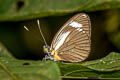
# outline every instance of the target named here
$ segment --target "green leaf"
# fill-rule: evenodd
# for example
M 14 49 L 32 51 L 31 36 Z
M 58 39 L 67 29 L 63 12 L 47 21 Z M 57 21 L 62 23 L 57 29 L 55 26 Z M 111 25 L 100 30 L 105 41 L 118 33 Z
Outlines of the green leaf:
M 103 72 L 108 71 L 113 71 L 120 70 L 120 54 L 118 53 L 113 52 L 111 53 L 107 56 L 101 59 L 96 60 L 92 61 L 85 62 L 81 65 L 91 69 L 98 71 L 105 71 Z
M 60 80 L 60 74 L 59 69 L 55 63 L 51 61 L 42 62 L 40 61 L 34 61 L 22 60 L 18 60 L 7 58 L 0 58 L 0 79 L 2 79 L 2 80 L 6 78 L 8 79 L 12 78 L 10 79 L 19 80 L 17 79 L 22 80 Z
M 31 19 L 41 17 L 56 15 L 64 15 L 68 13 L 70 13 L 82 11 L 94 11 L 107 9 L 114 8 L 120 8 L 120 1 L 118 0 L 51 0 L 53 1 L 49 0 L 34 0 L 36 1 L 30 0 L 1 0 L 0 3 L 0 21 L 16 20 L 20 20 Z
M 39 61 L 25 60 L 20 60 L 16 59 L 10 55 L 10 54 L 2 44 L 0 44 L 0 80 L 60 80 L 60 72 L 58 67 L 55 62 L 49 61 L 43 62 Z
M 0 57 L 7 57 L 14 58 L 11 54 L 0 41 Z
M 97 78 L 102 79 L 106 79 L 110 78 L 108 79 L 116 78 L 114 79 L 120 78 L 120 54 L 118 53 L 113 52 L 111 53 L 107 56 L 101 59 L 90 61 L 79 63 L 58 63 L 58 64 L 60 67 L 62 74 L 62 78 L 76 78 L 87 79 L 89 78 L 92 79 L 90 78 L 99 79 Z

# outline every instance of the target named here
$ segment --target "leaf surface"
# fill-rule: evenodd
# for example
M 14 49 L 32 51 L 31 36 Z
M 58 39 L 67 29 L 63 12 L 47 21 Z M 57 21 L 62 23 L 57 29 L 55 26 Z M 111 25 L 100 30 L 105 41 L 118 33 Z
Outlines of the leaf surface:
M 15 59 L 15 58 L 10 56 L 10 53 L 3 47 L 4 46 L 0 44 L 0 50 L 1 48 L 0 53 L 0 79 L 3 80 L 61 80 L 60 77 L 60 72 L 58 67 L 54 62 L 50 61 L 43 62 L 39 61 L 27 60 L 21 60 Z
M 118 53 L 113 52 L 111 53 L 107 56 L 101 59 L 90 61 L 79 63 L 58 63 L 58 65 L 59 65 L 62 72 L 62 77 L 65 78 L 77 78 L 90 79 L 94 79 L 92 78 L 97 79 L 105 79 L 120 78 L 120 54 Z
M 95 11 L 108 9 L 115 8 L 120 8 L 120 1 L 118 0 L 69 0 L 71 1 L 67 0 L 51 0 L 53 1 L 49 0 L 34 0 L 36 1 L 30 0 L 16 0 L 18 1 L 14 0 L 1 0 L 0 3 L 0 21 L 11 21 L 11 20 L 13 21 L 18 20 L 16 21 L 21 20 L 32 19 L 37 18 L 55 15 L 64 15 L 69 13 L 80 12 L 82 11 L 83 12 Z

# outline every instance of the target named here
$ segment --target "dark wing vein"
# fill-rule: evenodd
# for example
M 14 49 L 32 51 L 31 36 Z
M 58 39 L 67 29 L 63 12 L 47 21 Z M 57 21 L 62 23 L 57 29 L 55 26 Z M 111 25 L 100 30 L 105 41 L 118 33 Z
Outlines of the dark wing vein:
M 71 19 L 61 28 L 53 39 L 51 46 L 51 47 L 53 50 L 61 39 L 61 37 L 60 39 L 61 35 L 68 31 L 70 31 L 70 33 L 67 37 L 64 42 L 57 50 L 58 54 L 64 61 L 77 62 L 81 61 L 85 59 L 86 59 L 90 52 L 90 47 L 91 41 L 90 36 L 91 38 L 91 26 L 89 18 L 86 14 L 81 14 L 75 16 Z M 83 27 L 79 29 L 84 29 L 81 31 L 77 28 L 75 28 L 68 25 L 72 22 L 74 21 L 77 22 L 81 24 L 82 24 Z M 85 32 L 85 33 L 83 32 L 84 30 Z M 86 18 L 85 16 L 86 15 Z M 57 38 L 59 39 L 56 39 Z

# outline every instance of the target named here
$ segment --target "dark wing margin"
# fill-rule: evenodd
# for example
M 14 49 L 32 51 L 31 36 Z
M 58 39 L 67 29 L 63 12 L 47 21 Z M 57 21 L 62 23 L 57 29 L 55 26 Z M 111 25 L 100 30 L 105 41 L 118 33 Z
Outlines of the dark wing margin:
M 91 42 L 91 27 L 90 18 L 88 17 L 89 16 L 83 13 L 80 13 L 74 16 L 63 25 L 57 33 L 53 39 L 51 46 L 51 49 L 54 49 L 59 41 L 60 41 L 60 36 L 66 32 L 70 31 L 70 33 L 67 37 L 64 42 L 59 49 L 57 49 L 58 54 L 63 61 L 76 62 L 80 62 L 86 59 L 88 56 L 90 52 Z M 79 28 L 70 26 L 69 24 L 73 22 L 76 22 L 83 25 L 82 26 L 82 27 Z

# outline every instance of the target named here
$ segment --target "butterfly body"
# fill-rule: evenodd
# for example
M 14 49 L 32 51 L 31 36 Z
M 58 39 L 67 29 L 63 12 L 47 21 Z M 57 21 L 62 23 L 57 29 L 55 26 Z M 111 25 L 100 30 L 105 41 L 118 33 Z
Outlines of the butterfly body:
M 49 48 L 50 51 L 47 52 L 49 56 L 49 59 L 56 61 L 60 61 L 75 62 L 80 62 L 85 60 L 88 56 L 90 52 L 91 42 L 91 27 L 90 20 L 88 16 L 89 15 L 87 15 L 83 13 L 80 13 L 74 16 L 63 25 L 56 34 L 54 38 L 53 39 L 51 46 Z
M 48 46 L 43 46 L 44 53 L 47 53 L 49 55 L 46 55 L 44 59 L 46 60 L 47 59 L 54 60 L 55 61 L 62 60 L 58 55 L 58 53 L 54 50 L 50 50 L 50 47 Z

